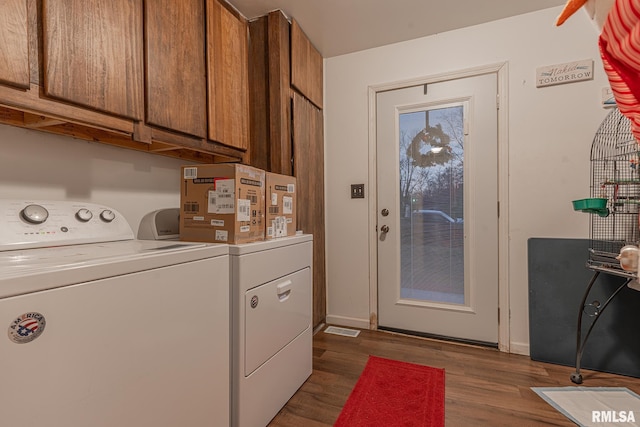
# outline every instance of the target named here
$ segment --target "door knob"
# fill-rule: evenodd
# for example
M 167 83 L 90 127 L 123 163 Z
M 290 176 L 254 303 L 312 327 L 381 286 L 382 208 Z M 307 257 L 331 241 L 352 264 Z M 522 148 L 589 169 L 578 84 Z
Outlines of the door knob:
M 381 212 L 382 216 L 386 216 L 385 217 L 389 215 L 389 210 L 385 208 L 385 210 L 384 208 Z
M 388 233 L 389 231 L 390 230 L 388 225 L 384 225 L 381 227 L 381 231 L 384 233 Z

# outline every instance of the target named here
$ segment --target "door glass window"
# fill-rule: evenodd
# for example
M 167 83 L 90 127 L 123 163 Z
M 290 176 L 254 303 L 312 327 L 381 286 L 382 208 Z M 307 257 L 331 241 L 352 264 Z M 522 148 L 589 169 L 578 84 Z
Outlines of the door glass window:
M 415 110 L 399 113 L 399 150 L 401 234 L 400 244 L 401 252 L 401 298 L 457 304 L 465 304 L 464 263 L 464 121 L 462 105 L 450 105 Z

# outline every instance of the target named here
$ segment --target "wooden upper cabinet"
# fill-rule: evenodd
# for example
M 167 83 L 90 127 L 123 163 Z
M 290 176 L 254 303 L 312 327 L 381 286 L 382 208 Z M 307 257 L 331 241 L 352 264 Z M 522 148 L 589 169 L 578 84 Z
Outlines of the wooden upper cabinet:
M 249 135 L 249 102 L 248 79 L 248 27 L 246 21 L 217 0 L 207 0 L 207 44 L 208 92 L 209 96 L 208 107 L 209 139 L 243 150 L 248 149 Z
M 205 40 L 205 15 L 204 0 L 146 0 L 145 4 L 146 114 L 146 123 L 204 138 L 207 138 Z
M 27 5 L 26 0 L 2 0 L 0 3 L 0 83 L 21 88 L 29 88 L 29 66 L 27 20 Z
M 303 95 L 319 108 L 323 109 L 323 60 L 321 55 L 318 50 L 314 47 L 295 20 L 293 20 L 291 27 L 291 84 Z
M 143 120 L 143 17 L 142 0 L 43 0 L 43 66 L 45 95 L 105 112 L 137 120 Z
M 290 53 L 290 24 L 282 12 L 277 10 L 249 22 L 249 75 L 250 97 L 250 164 L 271 172 L 292 176 L 291 117 Z

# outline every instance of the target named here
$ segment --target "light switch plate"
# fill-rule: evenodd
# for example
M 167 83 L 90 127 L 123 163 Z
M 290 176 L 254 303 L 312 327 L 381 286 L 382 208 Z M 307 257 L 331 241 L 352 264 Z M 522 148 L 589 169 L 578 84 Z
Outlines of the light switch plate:
M 364 198 L 364 184 L 352 184 L 351 187 L 351 197 L 352 199 L 359 198 Z

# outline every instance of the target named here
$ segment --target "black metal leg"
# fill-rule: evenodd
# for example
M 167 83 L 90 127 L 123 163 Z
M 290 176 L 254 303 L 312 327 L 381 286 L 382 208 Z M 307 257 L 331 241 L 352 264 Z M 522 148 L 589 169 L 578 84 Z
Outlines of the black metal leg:
M 581 360 L 586 343 L 598 319 L 603 312 L 616 295 L 634 279 L 629 278 L 613 292 L 605 302 L 605 303 L 601 305 L 594 315 L 594 318 L 583 340 L 582 337 L 582 318 L 586 301 L 591 289 L 595 282 L 600 272 L 596 271 L 584 293 L 578 313 L 576 351 L 576 371 L 571 376 L 571 381 L 577 384 L 582 384 L 582 376 L 580 373 L 580 368 Z
M 577 384 L 582 384 L 582 377 L 580 373 L 580 363 L 582 355 L 582 341 L 581 337 L 582 325 L 582 317 L 585 304 L 591 289 L 596 280 L 600 273 L 599 271 L 596 271 L 592 277 L 591 281 L 586 289 L 579 307 L 578 315 L 576 339 L 576 370 L 571 376 L 571 381 Z

